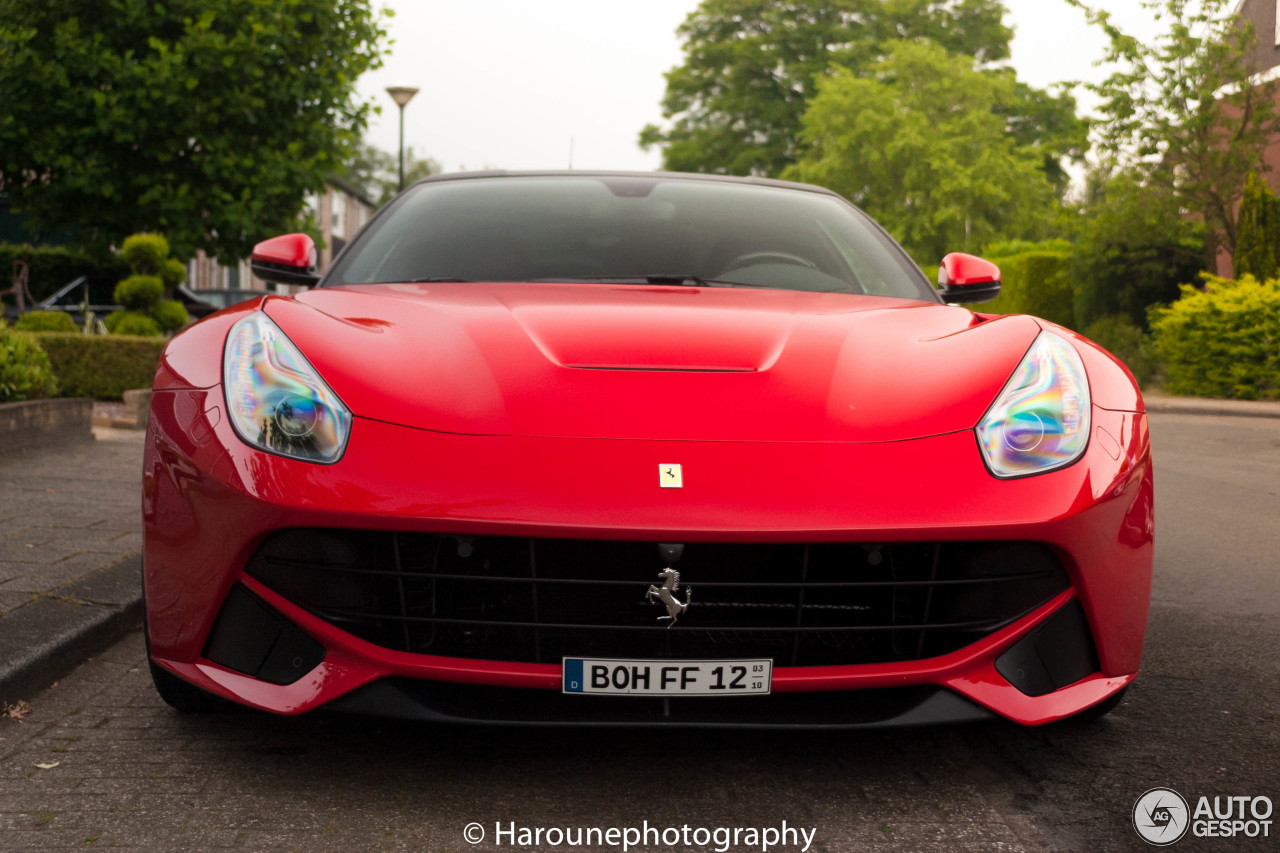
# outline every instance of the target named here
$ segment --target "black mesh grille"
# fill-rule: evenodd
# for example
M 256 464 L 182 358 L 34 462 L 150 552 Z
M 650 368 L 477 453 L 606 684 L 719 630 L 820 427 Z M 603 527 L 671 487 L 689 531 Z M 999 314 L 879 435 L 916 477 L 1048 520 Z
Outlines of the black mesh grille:
M 890 662 L 930 657 L 962 648 L 1018 618 L 1069 587 L 1063 568 L 1047 546 L 1025 542 L 865 544 L 689 543 L 676 566 L 681 573 L 680 601 L 691 588 L 692 604 L 671 630 L 656 620 L 666 609 L 646 600 L 645 592 L 665 566 L 656 543 L 299 529 L 274 534 L 255 554 L 246 570 L 251 576 L 326 621 L 379 646 L 416 653 L 491 660 L 556 663 L 564 656 L 708 658 L 713 657 L 769 657 L 782 667 Z

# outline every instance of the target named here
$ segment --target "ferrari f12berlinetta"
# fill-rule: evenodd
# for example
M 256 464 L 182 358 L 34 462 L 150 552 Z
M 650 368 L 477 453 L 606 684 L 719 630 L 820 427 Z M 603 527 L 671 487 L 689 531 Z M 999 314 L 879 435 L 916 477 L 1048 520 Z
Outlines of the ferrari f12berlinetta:
M 937 288 L 880 227 L 836 194 L 815 186 L 701 175 L 567 172 L 451 175 L 422 181 L 381 210 L 320 278 L 313 241 L 298 233 L 260 243 L 251 262 L 258 277 L 300 292 L 261 296 L 198 322 L 169 341 L 156 377 L 148 430 L 144 479 L 146 635 L 157 689 L 172 706 L 195 712 L 228 700 L 283 715 L 329 708 L 426 720 L 586 724 L 872 726 L 1000 717 L 1030 725 L 1109 710 L 1139 671 L 1153 559 L 1152 466 L 1143 400 L 1127 368 L 1088 339 L 1039 318 L 975 313 L 962 306 L 998 295 L 1000 270 L 968 254 L 943 258 Z

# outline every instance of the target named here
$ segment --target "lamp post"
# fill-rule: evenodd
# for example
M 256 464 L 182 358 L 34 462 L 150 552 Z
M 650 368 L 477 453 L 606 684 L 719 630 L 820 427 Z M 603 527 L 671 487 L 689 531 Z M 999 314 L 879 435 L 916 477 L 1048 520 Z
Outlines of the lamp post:
M 403 84 L 386 87 L 386 91 L 398 105 L 400 122 L 399 127 L 399 173 L 398 190 L 403 192 L 405 180 L 404 157 L 404 108 L 418 92 L 418 88 Z

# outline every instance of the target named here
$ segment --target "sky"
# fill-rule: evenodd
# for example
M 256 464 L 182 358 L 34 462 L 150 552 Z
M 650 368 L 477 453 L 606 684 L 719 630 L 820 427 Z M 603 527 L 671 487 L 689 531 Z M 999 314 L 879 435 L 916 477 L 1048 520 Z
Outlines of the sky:
M 386 151 L 397 151 L 397 108 L 384 91 L 389 84 L 405 83 L 421 89 L 405 110 L 405 144 L 418 155 L 434 157 L 448 171 L 488 168 L 525 169 L 593 168 L 650 170 L 660 166 L 658 151 L 641 151 L 635 140 L 644 124 L 662 121 L 660 102 L 665 88 L 663 73 L 682 61 L 675 29 L 697 5 L 697 0 L 465 0 L 386 0 L 396 16 L 388 22 L 393 48 L 383 67 L 360 78 L 358 92 L 383 107 L 366 134 L 369 141 Z M 1011 62 L 1025 82 L 1041 87 L 1065 80 L 1100 80 L 1105 72 L 1094 64 L 1104 53 L 1105 39 L 1063 0 L 1004 0 L 1010 12 L 1005 21 L 1015 29 Z M 1095 5 L 1111 10 L 1118 25 L 1135 35 L 1149 39 L 1159 28 L 1135 0 L 1095 0 Z M 1087 92 L 1078 94 L 1086 113 L 1094 102 Z

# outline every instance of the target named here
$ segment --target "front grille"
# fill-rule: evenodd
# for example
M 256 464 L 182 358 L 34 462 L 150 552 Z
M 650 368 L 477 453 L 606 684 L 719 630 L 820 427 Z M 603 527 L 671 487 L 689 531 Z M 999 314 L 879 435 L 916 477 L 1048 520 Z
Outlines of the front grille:
M 876 663 L 921 659 L 957 650 L 1006 625 L 1069 587 L 1064 571 L 1048 546 L 1026 542 L 857 544 L 687 543 L 677 565 L 682 577 L 677 599 L 691 595 L 691 605 L 671 630 L 657 620 L 666 609 L 645 599 L 650 584 L 662 586 L 657 573 L 667 565 L 654 542 L 463 536 L 312 529 L 279 532 L 264 543 L 248 564 L 247 573 L 323 620 L 378 646 L 412 653 L 521 662 L 559 663 L 563 656 L 665 658 L 768 657 L 781 667 Z

